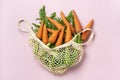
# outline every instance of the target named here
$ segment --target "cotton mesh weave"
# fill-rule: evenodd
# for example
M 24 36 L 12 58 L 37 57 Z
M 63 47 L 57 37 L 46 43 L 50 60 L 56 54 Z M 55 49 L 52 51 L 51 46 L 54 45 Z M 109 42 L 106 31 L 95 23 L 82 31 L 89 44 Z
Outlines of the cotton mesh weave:
M 72 43 L 63 47 L 55 49 L 49 49 L 49 50 L 47 49 L 43 46 L 37 41 L 33 38 L 31 37 L 29 40 L 29 42 L 32 48 L 33 52 L 35 56 L 41 64 L 45 67 L 50 71 L 54 73 L 59 74 L 63 73 L 69 68 L 77 64 L 81 59 L 83 55 L 83 49 L 82 45 L 78 45 L 77 48 L 75 44 L 74 46 L 75 42 L 73 45 Z

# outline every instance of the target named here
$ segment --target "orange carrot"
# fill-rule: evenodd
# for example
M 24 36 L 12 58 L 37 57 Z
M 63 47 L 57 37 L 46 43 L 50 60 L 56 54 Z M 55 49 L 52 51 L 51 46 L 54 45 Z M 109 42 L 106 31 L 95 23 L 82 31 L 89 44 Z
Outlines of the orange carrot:
M 67 42 L 71 40 L 72 38 L 72 31 L 69 23 L 66 19 L 63 13 L 61 11 L 61 17 L 66 26 L 67 26 L 66 31 L 65 38 L 65 42 Z
M 85 42 L 89 37 L 91 33 L 91 32 L 92 31 L 88 30 L 84 32 L 83 32 L 81 36 L 82 41 Z M 85 29 L 90 28 L 91 29 L 93 25 L 93 20 L 91 20 L 87 25 L 85 28 Z
M 61 10 L 60 14 L 62 19 L 64 23 L 67 27 L 70 26 L 73 34 L 75 33 L 75 29 L 74 29 L 72 25 L 71 27 L 71 25 L 67 20 L 63 12 Z
M 75 34 L 75 29 L 71 24 L 71 29 L 73 34 Z
M 79 20 L 75 11 L 73 10 L 72 9 L 72 13 L 74 17 L 75 29 L 76 33 L 77 33 L 83 30 L 82 29 L 82 28 Z
M 58 46 L 62 44 L 64 36 L 64 28 L 63 28 L 60 33 L 57 41 L 55 45 L 56 46 Z
M 51 43 L 55 43 L 56 40 L 59 34 L 59 31 L 61 30 L 58 30 L 54 32 L 49 38 L 49 42 Z
M 45 23 L 43 29 L 42 41 L 46 44 L 48 43 L 48 34 L 47 29 Z
M 62 29 L 64 26 L 59 23 L 58 22 L 54 20 L 49 17 L 47 17 L 50 22 L 54 25 L 55 25 L 56 28 L 60 30 L 62 30 Z
M 90 30 L 93 26 L 93 21 L 94 23 L 93 18 L 87 25 L 85 28 L 88 29 L 86 28 L 90 28 Z
M 47 27 L 48 32 L 53 33 L 55 32 L 55 30 L 48 28 Z
M 65 43 L 71 40 L 72 38 L 72 34 L 71 27 L 69 25 L 66 29 L 65 39 Z
M 43 26 L 44 25 L 42 21 L 41 25 L 38 30 L 37 35 L 36 33 L 37 38 L 42 39 L 43 27 Z
M 62 19 L 66 26 L 70 26 L 70 24 L 66 19 L 64 14 L 61 10 L 60 14 Z
M 67 42 L 71 40 L 72 38 L 72 32 L 70 27 L 67 27 L 66 32 L 65 38 L 65 42 Z

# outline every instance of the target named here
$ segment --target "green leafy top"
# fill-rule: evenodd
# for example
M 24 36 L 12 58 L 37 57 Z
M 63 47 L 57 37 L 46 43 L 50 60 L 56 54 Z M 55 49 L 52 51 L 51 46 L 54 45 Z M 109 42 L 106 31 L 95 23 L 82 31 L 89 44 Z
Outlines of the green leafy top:
M 46 13 L 45 6 L 44 6 L 40 9 L 39 14 L 40 20 L 43 20 L 43 22 L 46 17 Z
M 44 24 L 48 27 L 46 28 L 50 28 L 56 30 L 56 27 L 47 19 L 46 14 L 45 6 L 43 6 L 39 11 L 39 18 L 36 19 L 40 21 L 41 22 L 39 23 L 44 22 Z M 50 17 L 51 18 L 62 24 L 64 27 L 65 25 L 63 21 L 60 17 L 57 17 L 56 12 L 53 12 Z M 72 25 L 73 27 L 74 25 L 74 19 L 72 13 L 72 12 L 71 10 L 66 18 Z M 40 26 L 40 24 L 37 24 L 33 23 L 34 26 L 38 29 Z
M 74 25 L 74 18 L 72 14 L 72 12 L 71 10 L 66 18 L 71 24 L 73 27 Z

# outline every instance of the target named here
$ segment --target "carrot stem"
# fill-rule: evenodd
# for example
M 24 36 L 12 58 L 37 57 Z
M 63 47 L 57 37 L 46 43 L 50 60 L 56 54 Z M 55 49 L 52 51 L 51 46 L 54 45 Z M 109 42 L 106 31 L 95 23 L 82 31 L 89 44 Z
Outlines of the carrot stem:
M 47 43 L 47 46 L 50 47 L 51 43 Z

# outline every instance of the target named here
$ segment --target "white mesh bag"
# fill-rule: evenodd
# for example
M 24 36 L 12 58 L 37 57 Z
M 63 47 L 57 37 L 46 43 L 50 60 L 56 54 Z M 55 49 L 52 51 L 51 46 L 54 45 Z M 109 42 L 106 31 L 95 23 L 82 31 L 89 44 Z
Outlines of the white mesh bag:
M 88 44 L 92 39 L 94 35 L 94 34 L 91 30 L 92 29 L 86 29 L 81 32 L 77 33 L 73 38 L 72 40 L 64 44 L 57 47 L 51 48 L 50 48 L 44 44 L 41 40 L 38 39 L 33 31 L 32 32 L 31 25 L 29 25 L 26 21 L 22 20 L 19 23 L 19 30 L 23 32 L 27 32 L 23 30 L 20 27 L 20 23 L 23 22 L 24 22 L 29 30 L 30 35 L 29 42 L 30 46 L 32 47 L 33 53 L 38 62 L 42 65 L 47 69 L 52 72 L 56 74 L 61 74 L 63 73 L 70 68 L 78 64 L 82 59 L 84 55 L 84 45 Z M 78 43 L 74 42 L 75 39 L 78 35 L 79 34 L 87 30 L 90 30 L 91 31 L 91 34 L 88 40 L 84 43 Z

